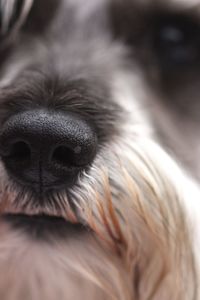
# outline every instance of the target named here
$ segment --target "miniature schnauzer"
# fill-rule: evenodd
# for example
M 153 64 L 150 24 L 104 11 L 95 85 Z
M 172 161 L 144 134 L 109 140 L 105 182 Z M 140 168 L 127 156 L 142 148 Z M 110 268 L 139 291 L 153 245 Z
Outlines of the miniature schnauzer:
M 200 177 L 200 144 L 197 138 L 200 125 L 199 103 L 200 61 L 200 0 L 0 0 L 0 194 L 0 300 L 160 300 L 200 300 L 200 196 L 198 184 Z

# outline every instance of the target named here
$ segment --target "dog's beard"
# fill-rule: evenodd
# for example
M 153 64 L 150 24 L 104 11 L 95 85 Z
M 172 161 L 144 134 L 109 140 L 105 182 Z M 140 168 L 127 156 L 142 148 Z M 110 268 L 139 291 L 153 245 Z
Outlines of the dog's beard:
M 198 267 L 197 262 L 199 242 L 193 240 L 199 233 L 192 230 L 198 228 L 198 216 L 199 206 L 196 202 L 198 194 L 185 177 L 159 147 L 148 140 L 133 140 L 132 127 L 136 128 L 137 135 L 145 136 L 139 133 L 136 123 L 132 122 L 126 122 L 127 130 L 122 134 L 123 138 L 117 138 L 119 144 L 109 143 L 109 149 L 102 149 L 91 168 L 90 172 L 83 175 L 73 189 L 59 192 L 53 191 L 40 200 L 27 189 L 21 188 L 11 182 L 4 170 L 0 170 L 1 178 L 1 198 L 0 209 L 2 217 L 0 223 L 1 236 L 0 243 L 0 299 L 9 300 L 24 299 L 28 300 L 45 299 L 51 300 L 58 299 L 122 299 L 126 300 L 135 299 L 168 300 L 175 299 L 179 300 L 198 299 L 197 290 Z M 12 0 L 14 5 L 9 6 L 6 1 L 1 1 L 5 16 L 2 21 L 3 31 L 12 37 L 22 24 L 30 7 L 32 0 L 22 1 L 24 5 L 30 3 L 25 12 L 19 15 L 18 22 L 10 26 L 12 21 L 9 16 L 13 15 L 13 9 L 18 1 Z M 141 99 L 130 95 L 130 102 L 121 97 L 122 101 L 117 101 L 124 108 Z M 113 90 L 120 94 L 123 89 L 118 81 Z M 16 67 L 12 65 L 12 72 L 7 81 L 14 80 Z M 135 90 L 143 90 L 145 86 L 136 84 Z M 131 107 L 131 112 L 136 112 L 135 117 L 139 116 L 137 109 Z M 58 235 L 60 226 L 64 229 L 64 233 Z M 48 229 L 41 235 L 43 224 Z M 36 224 L 37 228 L 34 235 L 32 231 Z M 39 218 L 45 219 L 42 225 Z M 130 136 L 125 138 L 128 130 Z M 145 93 L 149 95 L 145 87 Z M 117 99 L 117 95 L 112 98 Z
M 71 192 L 71 198 L 75 204 L 75 209 L 71 207 L 67 197 L 62 197 L 66 204 L 57 211 L 50 206 L 34 212 L 34 214 L 41 213 L 48 215 L 54 215 L 64 218 L 69 222 L 82 224 L 83 230 L 74 230 L 68 231 L 66 237 L 56 236 L 50 232 L 47 239 L 34 238 L 21 228 L 15 229 L 7 222 L 1 220 L 1 227 L 2 237 L 0 245 L 1 286 L 0 290 L 3 294 L 2 299 L 55 299 L 58 292 L 61 299 L 95 299 L 179 299 L 193 299 L 196 291 L 195 272 L 196 263 L 193 251 L 193 236 L 191 230 L 192 225 L 187 220 L 185 199 L 191 201 L 190 208 L 197 197 L 193 192 L 191 200 L 189 195 L 193 190 L 184 175 L 164 152 L 150 140 L 138 139 L 127 144 L 124 142 L 123 148 L 116 145 L 112 147 L 114 151 L 104 159 L 99 157 L 91 170 L 90 174 L 82 180 L 82 184 Z M 2 214 L 9 211 L 9 206 L 12 201 L 12 193 L 4 190 L 5 199 L 2 203 L 1 210 Z M 15 213 L 31 214 L 32 208 L 18 205 L 14 206 Z M 8 285 L 12 286 L 12 290 L 4 288 Z M 189 190 L 189 194 L 185 195 L 185 190 Z M 108 161 L 112 162 L 107 169 Z M 15 272 L 20 269 L 19 276 Z

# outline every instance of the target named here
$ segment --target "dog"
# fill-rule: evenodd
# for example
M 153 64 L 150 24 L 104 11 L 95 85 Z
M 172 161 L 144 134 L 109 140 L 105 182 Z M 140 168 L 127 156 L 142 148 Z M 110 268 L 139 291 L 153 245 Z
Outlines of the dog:
M 199 183 L 200 175 L 198 131 L 200 127 L 199 105 L 200 29 L 200 0 L 148 0 L 0 0 L 0 7 L 0 184 L 1 188 L 0 207 L 0 300 L 66 300 L 70 299 L 105 300 L 200 300 L 200 202 Z

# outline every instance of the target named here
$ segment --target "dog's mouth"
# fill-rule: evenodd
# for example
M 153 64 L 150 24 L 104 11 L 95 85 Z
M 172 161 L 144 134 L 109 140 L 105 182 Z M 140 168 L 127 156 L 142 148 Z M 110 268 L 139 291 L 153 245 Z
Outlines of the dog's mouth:
M 38 239 L 42 238 L 43 239 L 51 236 L 51 237 L 56 235 L 58 237 L 65 238 L 79 234 L 88 230 L 87 226 L 80 223 L 72 223 L 68 221 L 62 217 L 47 215 L 45 214 L 31 215 L 20 213 L 7 213 L 2 215 L 2 220 L 11 225 L 13 229 L 17 230 L 21 230 L 25 232 L 33 237 Z
M 0 221 L 1 221 L 9 225 L 13 229 L 23 231 L 38 238 L 48 236 L 56 235 L 65 237 L 69 235 L 71 236 L 84 231 L 88 231 L 88 227 L 82 219 L 79 209 L 76 206 L 69 191 L 63 190 L 60 191 L 54 190 L 44 195 L 41 195 L 34 193 L 28 189 L 23 189 L 13 184 L 2 192 L 0 207 Z

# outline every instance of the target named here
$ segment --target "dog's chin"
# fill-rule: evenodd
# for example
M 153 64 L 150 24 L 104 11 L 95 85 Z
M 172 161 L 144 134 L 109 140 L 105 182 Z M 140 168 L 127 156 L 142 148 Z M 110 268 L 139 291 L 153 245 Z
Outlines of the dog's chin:
M 30 215 L 22 213 L 4 213 L 1 217 L 2 221 L 7 223 L 15 230 L 22 230 L 32 238 L 41 239 L 46 239 L 54 237 L 59 238 L 65 238 L 81 234 L 89 229 L 84 225 L 80 223 L 73 223 L 69 221 L 62 217 L 58 216 L 44 214 L 40 214 Z

